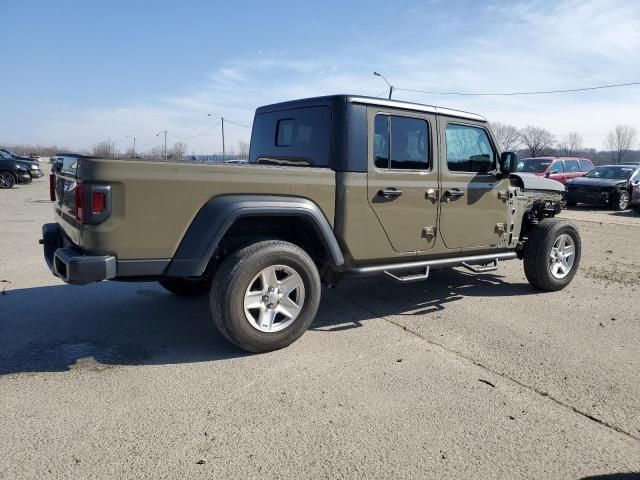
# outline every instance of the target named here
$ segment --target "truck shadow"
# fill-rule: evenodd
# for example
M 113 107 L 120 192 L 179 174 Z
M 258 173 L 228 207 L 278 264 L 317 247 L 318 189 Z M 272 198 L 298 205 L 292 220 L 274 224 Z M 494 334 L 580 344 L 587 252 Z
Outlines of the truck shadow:
M 0 295 L 0 375 L 25 372 L 57 372 L 80 368 L 99 369 L 117 365 L 151 365 L 221 360 L 249 355 L 227 342 L 217 331 L 210 318 L 208 297 L 180 298 L 166 292 L 155 283 L 128 284 L 114 281 L 80 287 L 64 285 L 8 290 L 6 295 Z M 381 277 L 346 281 L 334 290 L 328 290 L 312 330 L 336 331 L 360 326 L 363 321 L 390 314 L 427 315 L 445 309 L 447 304 L 469 296 L 512 295 L 518 296 L 535 293 L 528 284 L 505 285 L 496 275 L 470 275 L 457 271 L 434 273 L 434 281 L 417 284 L 401 285 Z M 366 302 L 374 297 L 375 303 Z

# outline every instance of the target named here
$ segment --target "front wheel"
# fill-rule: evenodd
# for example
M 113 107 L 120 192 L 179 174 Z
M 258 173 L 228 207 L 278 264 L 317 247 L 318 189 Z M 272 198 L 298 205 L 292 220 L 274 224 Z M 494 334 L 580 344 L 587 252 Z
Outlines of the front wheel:
M 264 352 L 283 348 L 295 341 L 305 332 L 315 318 L 321 295 L 320 278 L 315 264 L 306 252 L 294 244 L 277 240 L 267 240 L 258 242 L 241 249 L 226 258 L 215 275 L 211 290 L 210 302 L 213 319 L 220 332 L 232 343 L 248 352 Z
M 0 188 L 4 189 L 8 189 L 12 188 L 15 184 L 15 178 L 11 173 L 7 172 L 0 172 Z
M 530 284 L 541 290 L 554 291 L 561 290 L 571 282 L 576 273 L 581 257 L 581 240 L 578 232 L 574 225 L 563 219 L 543 219 L 531 232 L 524 249 L 524 268 L 526 277 Z
M 630 201 L 630 197 L 629 193 L 625 190 L 619 190 L 614 193 L 611 198 L 611 206 L 614 210 L 619 211 L 623 211 L 627 209 L 629 205 Z

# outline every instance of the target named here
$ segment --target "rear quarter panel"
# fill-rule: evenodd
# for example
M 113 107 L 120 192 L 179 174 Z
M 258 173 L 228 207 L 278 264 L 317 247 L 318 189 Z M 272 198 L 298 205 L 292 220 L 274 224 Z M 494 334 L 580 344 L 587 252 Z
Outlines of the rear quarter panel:
M 79 163 L 78 176 L 81 181 L 106 182 L 112 185 L 112 215 L 106 222 L 98 226 L 84 226 L 80 228 L 79 246 L 92 252 L 114 254 L 120 259 L 167 259 L 173 256 L 185 232 L 200 209 L 207 201 L 216 196 L 231 194 L 272 194 L 297 196 L 309 199 L 319 206 L 332 226 L 334 221 L 335 199 L 335 173 L 329 169 L 251 165 L 164 163 L 134 161 L 89 160 Z

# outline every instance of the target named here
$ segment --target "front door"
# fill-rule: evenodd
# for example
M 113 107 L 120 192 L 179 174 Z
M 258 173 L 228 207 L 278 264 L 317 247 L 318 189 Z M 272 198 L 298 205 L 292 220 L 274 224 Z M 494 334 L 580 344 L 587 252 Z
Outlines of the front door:
M 394 250 L 399 253 L 409 253 L 429 250 L 435 244 L 438 209 L 438 188 L 437 167 L 434 160 L 437 149 L 436 119 L 434 115 L 418 113 L 397 112 L 391 109 L 369 108 L 368 118 L 369 130 L 369 153 L 368 196 L 370 205 L 382 226 Z
M 447 249 L 470 249 L 496 246 L 507 227 L 507 212 L 506 197 L 508 190 L 509 180 L 499 178 L 497 172 L 497 151 L 484 123 L 475 124 L 441 117 L 440 134 L 442 148 L 441 181 L 441 203 L 440 232 Z

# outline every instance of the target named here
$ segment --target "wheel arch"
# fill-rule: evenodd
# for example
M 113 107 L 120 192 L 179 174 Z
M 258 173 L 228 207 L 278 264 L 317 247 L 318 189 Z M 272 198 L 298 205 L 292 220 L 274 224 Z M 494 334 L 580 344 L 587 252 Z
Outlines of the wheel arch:
M 334 267 L 339 267 L 344 264 L 344 258 L 331 226 L 319 207 L 307 198 L 266 195 L 225 195 L 212 198 L 200 209 L 183 237 L 167 270 L 168 276 L 199 276 L 204 273 L 217 248 L 227 233 L 244 221 L 245 225 L 252 218 L 294 219 L 302 222 L 313 230 L 328 258 L 326 260 Z M 254 235 L 258 236 L 264 232 L 256 231 Z

